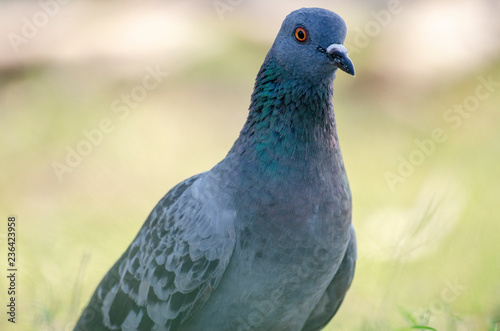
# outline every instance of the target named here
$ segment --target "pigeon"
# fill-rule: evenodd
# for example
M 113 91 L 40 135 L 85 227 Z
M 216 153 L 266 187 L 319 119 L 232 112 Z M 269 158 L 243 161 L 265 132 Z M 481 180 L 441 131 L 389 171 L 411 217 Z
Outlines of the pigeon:
M 220 331 L 269 330 L 304 331 L 321 330 L 337 312 L 352 282 L 357 254 L 355 233 L 351 222 L 352 199 L 339 144 L 333 106 L 333 82 L 338 69 L 354 76 L 354 67 L 343 44 L 347 29 L 342 18 L 331 11 L 319 8 L 302 8 L 291 13 L 286 17 L 257 75 L 249 109 L 249 115 L 239 136 L 225 158 L 211 169 L 185 180 L 170 190 L 157 204 L 128 248 L 103 278 L 77 322 L 75 330 L 113 330 Z

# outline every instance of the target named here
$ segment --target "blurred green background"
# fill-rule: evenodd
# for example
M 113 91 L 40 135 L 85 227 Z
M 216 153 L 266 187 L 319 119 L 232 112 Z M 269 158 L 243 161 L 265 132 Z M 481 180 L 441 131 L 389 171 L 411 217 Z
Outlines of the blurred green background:
M 226 155 L 245 120 L 254 79 L 285 15 L 305 5 L 328 8 L 343 16 L 349 29 L 346 44 L 358 72 L 354 78 L 339 72 L 336 78 L 334 102 L 340 139 L 354 198 L 353 221 L 358 233 L 359 258 L 354 282 L 340 311 L 326 330 L 409 330 L 427 326 L 437 330 L 500 330 L 500 57 L 500 1 L 414 1 L 276 1 L 271 4 L 264 1 L 70 1 L 1 1 L 0 5 L 0 119 L 1 185 L 0 214 L 4 221 L 0 233 L 3 269 L 7 270 L 6 217 L 14 215 L 18 218 L 17 324 L 11 324 L 2 310 L 1 330 L 70 330 L 101 278 L 128 245 L 157 201 L 175 184 L 192 175 L 209 169 Z M 144 80 L 155 70 L 166 73 L 152 89 L 143 89 Z M 0 304 L 6 312 L 6 276 L 0 277 Z

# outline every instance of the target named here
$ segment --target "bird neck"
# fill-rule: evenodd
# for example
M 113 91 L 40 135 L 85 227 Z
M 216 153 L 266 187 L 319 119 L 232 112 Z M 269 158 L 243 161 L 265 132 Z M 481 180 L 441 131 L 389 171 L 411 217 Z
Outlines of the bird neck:
M 249 116 L 241 132 L 230 153 L 243 158 L 266 171 L 275 172 L 280 167 L 295 167 L 297 171 L 304 171 L 303 167 L 320 165 L 331 166 L 331 160 L 341 158 L 338 144 L 332 100 L 333 94 L 333 77 L 325 77 L 324 81 L 301 81 L 288 78 L 279 65 L 271 59 L 267 58 L 258 74 L 251 100 Z

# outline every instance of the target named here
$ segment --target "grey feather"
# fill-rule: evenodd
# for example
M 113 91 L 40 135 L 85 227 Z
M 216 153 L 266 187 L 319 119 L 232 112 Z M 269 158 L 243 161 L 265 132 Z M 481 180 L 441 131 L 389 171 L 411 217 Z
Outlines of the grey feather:
M 85 312 L 79 324 L 83 329 L 101 328 L 112 329 L 139 329 L 139 324 L 143 323 L 142 329 L 161 328 L 168 330 L 177 330 L 179 325 L 188 320 L 205 301 L 218 284 L 228 264 L 234 247 L 235 237 L 230 211 L 214 213 L 205 209 L 205 200 L 215 200 L 209 185 L 204 185 L 204 174 L 200 174 L 184 181 L 171 190 L 157 205 L 128 249 L 102 281 L 90 303 L 100 309 L 98 316 L 102 317 L 102 321 L 95 318 L 85 320 Z
M 350 241 L 342 262 L 335 276 L 309 317 L 302 331 L 314 331 L 321 330 L 331 320 L 338 310 L 352 282 L 354 275 L 354 271 L 357 257 L 356 236 L 353 228 L 352 228 Z

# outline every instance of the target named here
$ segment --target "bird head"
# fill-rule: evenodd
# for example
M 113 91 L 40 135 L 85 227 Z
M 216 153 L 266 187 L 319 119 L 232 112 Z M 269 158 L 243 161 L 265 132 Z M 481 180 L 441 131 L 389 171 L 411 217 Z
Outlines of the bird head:
M 342 45 L 346 35 L 346 27 L 342 18 L 331 11 L 319 8 L 302 8 L 291 13 L 286 17 L 268 55 L 278 63 L 282 70 L 288 77 L 303 80 L 312 80 L 328 78 L 333 76 L 337 68 L 354 76 L 354 66 L 347 53 L 347 49 Z

